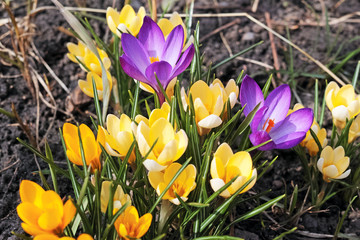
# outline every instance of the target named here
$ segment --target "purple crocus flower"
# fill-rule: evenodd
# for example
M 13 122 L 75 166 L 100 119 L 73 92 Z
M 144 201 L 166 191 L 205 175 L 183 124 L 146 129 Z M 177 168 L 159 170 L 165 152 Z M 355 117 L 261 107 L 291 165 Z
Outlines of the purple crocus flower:
M 254 109 L 256 105 L 260 103 L 259 108 L 252 121 L 250 127 L 252 132 L 249 137 L 251 142 L 255 146 L 272 139 L 272 141 L 259 148 L 260 150 L 264 151 L 274 149 L 287 149 L 295 146 L 301 142 L 305 137 L 313 122 L 313 111 L 309 108 L 300 109 L 288 115 L 291 98 L 291 91 L 289 86 L 285 84 L 278 87 L 271 92 L 265 100 L 261 89 L 253 79 L 246 75 L 243 80 L 240 91 L 240 101 L 242 106 L 245 106 L 244 111 L 245 117 Z
M 120 62 L 124 72 L 133 78 L 149 85 L 154 89 L 162 103 L 165 99 L 157 82 L 155 75 L 156 74 L 157 77 L 165 90 L 166 89 L 170 81 L 184 71 L 190 64 L 194 55 L 194 46 L 192 45 L 180 56 L 183 48 L 184 36 L 183 26 L 179 25 L 172 30 L 165 41 L 164 36 L 159 26 L 149 17 L 144 17 L 144 21 L 138 35 L 138 39 L 130 34 L 122 33 L 122 46 L 124 53 L 120 58 Z

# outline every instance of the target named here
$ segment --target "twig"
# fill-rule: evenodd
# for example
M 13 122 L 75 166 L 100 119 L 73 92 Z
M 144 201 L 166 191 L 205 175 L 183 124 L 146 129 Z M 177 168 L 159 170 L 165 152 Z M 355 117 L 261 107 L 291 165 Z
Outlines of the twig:
M 17 161 L 6 167 L 0 170 L 0 173 L 2 173 L 2 172 L 7 170 L 12 167 L 18 163 L 19 163 L 20 159 L 17 160 Z
M 274 66 L 277 71 L 281 70 L 280 69 L 280 67 L 277 52 L 274 40 L 273 35 L 271 31 L 268 31 L 270 43 L 271 46 L 274 63 Z M 265 12 L 265 17 L 267 25 L 270 29 L 272 29 L 270 16 L 269 12 Z M 272 84 L 275 90 L 276 86 L 276 83 L 274 78 L 271 78 Z M 281 75 L 280 72 L 276 72 L 278 73 L 276 74 L 278 79 L 281 79 Z
M 263 67 L 267 69 L 267 70 L 271 70 L 275 68 L 274 67 L 265 63 L 263 63 L 263 62 L 252 59 L 246 58 L 239 56 L 240 57 L 236 57 L 236 59 L 243 61 L 252 63 Z
M 208 38 L 216 34 L 221 31 L 230 27 L 236 24 L 239 24 L 240 23 L 240 19 L 238 18 L 218 28 L 207 34 L 201 38 L 200 38 L 199 42 L 202 42 Z
M 252 12 L 256 12 L 258 7 L 259 1 L 260 0 L 255 0 L 252 6 L 251 10 Z

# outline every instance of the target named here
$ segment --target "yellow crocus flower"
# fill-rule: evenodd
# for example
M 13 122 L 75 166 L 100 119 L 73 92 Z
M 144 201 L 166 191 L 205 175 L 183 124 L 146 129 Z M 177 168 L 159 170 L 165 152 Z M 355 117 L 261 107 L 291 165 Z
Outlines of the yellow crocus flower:
M 146 14 L 145 9 L 144 7 L 140 7 L 137 14 L 136 14 L 134 10 L 130 5 L 126 4 L 119 13 L 114 9 L 110 7 L 107 8 L 106 15 L 107 23 L 111 31 L 119 37 L 121 37 L 122 32 L 123 33 L 129 33 L 135 36 L 138 34 L 141 27 L 143 23 L 143 18 L 144 18 Z
M 360 136 L 360 115 L 358 115 L 354 120 L 351 125 L 349 130 L 348 143 L 349 143 L 353 142 L 356 138 Z
M 82 69 L 86 71 L 90 70 L 91 71 L 101 76 L 102 72 L 101 66 L 99 61 L 94 53 L 89 49 L 80 41 L 79 40 L 78 45 L 77 45 L 73 43 L 68 43 L 67 46 L 69 52 L 67 55 L 70 60 L 76 63 L 79 63 Z M 98 48 L 97 49 L 97 50 L 103 63 L 106 70 L 110 69 L 111 63 L 111 62 L 106 52 Z M 82 65 L 83 63 L 86 67 L 85 69 Z M 81 65 L 80 62 L 82 63 Z
M 98 143 L 95 139 L 94 135 L 90 128 L 84 124 L 81 124 L 79 128 L 80 132 L 86 165 L 91 165 L 92 172 L 96 169 L 100 170 L 101 166 L 100 159 L 101 149 Z M 66 122 L 63 126 L 63 137 L 67 148 L 66 153 L 70 161 L 77 165 L 83 165 L 80 149 L 80 141 L 78 133 L 78 127 L 74 125 Z
M 250 155 L 248 152 L 242 151 L 233 154 L 233 151 L 227 143 L 222 143 L 218 148 L 214 154 L 214 157 L 211 163 L 211 167 L 210 171 L 212 178 L 210 181 L 211 186 L 215 192 L 218 190 L 231 180 L 237 176 L 236 180 L 225 190 L 219 195 L 223 197 L 227 198 L 232 195 L 248 181 L 253 177 L 254 178 L 245 189 L 244 189 L 239 193 L 244 193 L 253 187 L 256 181 L 257 174 L 257 170 L 252 165 L 252 160 Z
M 183 87 L 181 90 L 182 103 L 185 111 L 189 104 L 189 96 L 191 95 L 193 99 L 195 114 L 195 118 L 197 125 L 197 129 L 200 136 L 208 134 L 212 128 L 218 127 L 222 124 L 222 120 L 220 116 L 223 111 L 226 112 L 226 103 L 229 98 L 231 107 L 235 105 L 237 98 L 239 94 L 239 89 L 234 80 L 233 79 L 229 81 L 225 88 L 219 79 L 216 79 L 209 87 L 204 81 L 200 80 L 194 83 L 191 87 L 187 96 Z
M 129 195 L 124 193 L 123 190 L 120 185 L 118 185 L 115 192 L 113 196 L 113 209 L 119 209 L 123 206 L 128 202 L 131 204 L 131 200 Z M 101 201 L 101 210 L 104 214 L 106 212 L 109 201 L 111 188 L 111 181 L 103 181 L 102 183 L 100 199 Z
M 147 159 L 143 163 L 147 170 L 152 171 L 161 171 L 168 167 L 172 163 L 180 158 L 186 150 L 188 143 L 188 138 L 184 130 L 176 131 L 168 120 L 168 118 L 170 111 L 170 106 L 166 103 L 164 103 L 161 109 L 157 109 L 153 110 L 148 119 L 140 115 L 135 118 L 138 125 L 134 124 L 132 126 L 133 131 L 137 141 L 140 153 L 143 157 L 147 155 Z M 149 151 L 155 142 L 157 141 L 153 149 Z
M 70 199 L 65 204 L 57 193 L 51 190 L 46 191 L 36 183 L 28 180 L 21 181 L 19 190 L 21 202 L 17 207 L 17 212 L 23 223 L 21 224 L 25 232 L 33 236 L 44 234 L 53 234 L 59 236 L 61 236 L 65 227 L 71 222 L 76 212 L 76 208 Z
M 93 79 L 94 79 L 96 86 L 97 93 L 99 100 L 102 100 L 103 98 L 103 83 L 102 79 L 101 74 L 99 75 L 95 72 L 88 72 L 87 75 L 86 81 L 84 80 L 79 80 L 78 83 L 79 86 L 82 91 L 88 96 L 92 98 L 94 98 L 93 84 Z M 107 78 L 109 85 L 109 91 L 111 91 L 112 87 L 112 83 L 113 79 L 109 72 L 107 70 L 106 75 L 107 73 Z
M 152 216 L 150 213 L 146 213 L 146 214 L 139 218 L 139 215 L 137 210 L 134 206 L 130 206 L 125 209 L 120 215 L 117 219 L 114 224 L 116 230 L 119 236 L 123 239 L 127 240 L 134 239 L 138 239 L 142 237 L 148 230 L 151 224 L 152 220 Z
M 334 125 L 341 129 L 345 127 L 347 118 L 349 120 L 359 114 L 360 110 L 360 96 L 355 94 L 353 86 L 349 84 L 344 86 L 340 88 L 339 87 L 336 82 L 331 82 L 326 86 L 325 96 L 325 100 L 328 107 L 332 113 Z
M 346 158 L 344 149 L 342 146 L 338 146 L 338 147 L 334 149 L 330 146 L 326 146 L 322 151 L 320 157 L 320 158 L 317 163 L 317 166 L 319 170 L 323 175 L 324 182 L 325 181 L 330 183 L 330 179 L 341 179 L 345 178 L 350 175 L 351 170 L 349 168 L 346 172 L 345 170 L 349 167 L 350 160 L 348 156 Z
M 99 142 L 111 156 L 119 157 L 123 159 L 127 154 L 134 140 L 131 128 L 132 122 L 130 118 L 126 114 L 122 114 L 119 118 L 112 114 L 108 114 L 106 120 L 107 126 L 107 130 L 100 126 L 98 136 Z M 134 148 L 128 160 L 129 164 L 133 164 L 135 160 L 135 148 Z
M 71 237 L 59 237 L 55 235 L 48 234 L 44 234 L 36 236 L 33 240 L 93 240 L 93 237 L 88 234 L 82 233 L 84 234 L 78 235 L 80 236 L 76 239 Z
M 195 178 L 196 180 L 196 170 L 195 165 L 189 164 L 181 173 L 178 177 L 170 187 L 169 189 L 164 195 L 162 199 L 167 200 L 179 206 L 180 202 L 175 194 L 175 192 L 180 196 L 183 201 L 187 201 L 190 192 L 195 189 L 196 185 Z M 159 196 L 164 190 L 181 167 L 182 165 L 178 163 L 173 163 L 163 172 L 152 172 L 150 171 L 148 175 L 150 183 L 156 191 Z

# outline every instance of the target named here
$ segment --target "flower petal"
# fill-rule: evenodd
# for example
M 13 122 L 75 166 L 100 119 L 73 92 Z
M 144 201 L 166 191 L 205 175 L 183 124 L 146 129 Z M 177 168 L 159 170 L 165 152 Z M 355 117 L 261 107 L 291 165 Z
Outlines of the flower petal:
M 170 64 L 164 61 L 158 61 L 160 62 L 155 62 L 148 66 L 146 70 L 146 76 L 149 81 L 150 86 L 154 88 L 157 92 L 160 92 L 160 88 L 158 85 L 155 75 L 155 73 L 157 77 L 163 88 L 166 89 L 168 85 L 172 78 L 170 76 L 172 68 Z
M 184 31 L 182 26 L 178 24 L 178 26 L 174 28 L 168 36 L 166 40 L 162 54 L 160 59 L 167 62 L 172 66 L 174 67 L 178 60 L 180 56 L 182 50 L 184 38 Z
M 191 44 L 182 55 L 178 61 L 175 67 L 173 68 L 172 73 L 170 78 L 172 79 L 174 78 L 183 72 L 190 64 L 193 58 L 195 51 L 194 45 L 192 44 Z
M 168 167 L 166 166 L 161 165 L 154 160 L 150 159 L 147 159 L 143 161 L 143 163 L 146 169 L 151 172 L 157 172 L 162 171 Z
M 242 106 L 246 106 L 244 110 L 244 113 L 246 117 L 255 107 L 258 103 L 262 102 L 260 106 L 260 108 L 263 106 L 264 98 L 263 94 L 260 88 L 256 82 L 252 78 L 247 75 L 246 74 L 241 85 L 240 92 L 240 102 Z
M 256 146 L 267 141 L 271 139 L 271 138 L 267 132 L 265 131 L 255 131 L 249 135 L 249 138 L 251 142 L 254 146 Z M 259 150 L 264 151 L 270 150 L 275 148 L 276 146 L 274 142 L 272 141 L 260 147 Z
M 286 117 L 283 121 L 279 122 L 270 130 L 269 134 L 272 139 L 277 146 L 278 149 L 284 149 L 293 147 L 302 141 L 305 137 L 307 132 L 310 128 L 312 124 L 313 120 L 313 114 L 312 109 L 308 108 L 304 108 L 296 111 Z
M 268 107 L 268 111 L 264 114 L 263 121 L 266 121 L 267 119 L 271 119 L 273 120 L 275 124 L 283 120 L 287 115 L 290 106 L 291 96 L 291 91 L 289 86 L 285 84 L 283 84 L 272 91 L 265 100 L 263 105 Z M 259 123 L 263 125 L 264 122 Z
M 198 126 L 203 128 L 210 129 L 217 127 L 221 125 L 222 121 L 220 117 L 214 114 L 211 114 L 200 121 L 198 122 Z
M 219 190 L 219 189 L 225 185 L 225 183 L 222 179 L 218 178 L 215 178 L 210 180 L 210 184 L 212 188 L 214 191 L 215 192 Z M 220 193 L 220 197 L 221 195 L 222 197 L 227 198 L 231 196 L 230 192 L 226 189 L 224 191 Z
M 122 33 L 122 47 L 125 54 L 130 58 L 132 63 L 143 73 L 145 73 L 145 71 L 148 65 L 150 65 L 150 57 L 147 52 L 142 43 L 136 38 L 130 34 L 128 34 L 124 33 L 123 35 Z
M 150 83 L 147 79 L 146 80 L 145 73 L 146 68 L 142 69 L 139 69 L 133 62 L 133 60 L 126 55 L 124 53 L 124 55 L 120 57 L 120 62 L 121 66 L 126 74 L 135 79 L 141 82 L 143 82 L 147 84 L 151 84 Z
M 165 42 L 164 36 L 160 28 L 150 17 L 146 16 L 145 15 L 143 22 L 143 24 L 139 32 L 138 36 L 139 40 L 143 45 L 146 50 L 147 50 L 149 57 L 159 57 L 162 55 Z

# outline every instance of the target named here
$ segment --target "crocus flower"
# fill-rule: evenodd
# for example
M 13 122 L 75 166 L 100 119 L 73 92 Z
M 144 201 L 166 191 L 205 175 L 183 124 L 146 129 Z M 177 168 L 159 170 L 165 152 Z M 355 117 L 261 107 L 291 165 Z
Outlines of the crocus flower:
M 317 166 L 319 170 L 323 175 L 324 182 L 325 181 L 330 183 L 330 179 L 341 179 L 345 178 L 350 175 L 351 170 L 349 169 L 345 171 L 348 167 L 350 162 L 350 158 L 345 156 L 344 148 L 342 146 L 338 146 L 338 147 L 334 149 L 330 146 L 326 146 L 322 151 L 320 157 L 320 158 L 317 163 Z
M 349 131 L 348 139 L 348 143 L 349 143 L 353 142 L 356 138 L 360 136 L 360 115 L 358 115 L 354 120 L 351 125 Z
M 79 40 L 78 45 L 77 45 L 73 43 L 68 43 L 67 46 L 69 52 L 67 55 L 70 60 L 74 62 L 79 64 L 82 69 L 86 71 L 90 70 L 92 72 L 96 73 L 96 74 L 101 76 L 102 72 L 101 66 L 99 61 L 94 53 L 89 49 L 80 41 Z M 106 52 L 98 48 L 97 49 L 97 50 L 103 63 L 106 70 L 107 70 L 111 67 L 111 62 Z M 83 63 L 86 67 L 85 69 L 82 65 Z M 82 63 L 81 65 L 80 62 Z
M 256 181 L 257 174 L 257 170 L 252 166 L 252 160 L 249 152 L 241 151 L 234 154 L 231 148 L 227 143 L 222 143 L 218 148 L 214 154 L 214 157 L 211 163 L 211 169 L 210 171 L 212 178 L 210 181 L 211 186 L 215 192 L 218 190 L 231 180 L 237 176 L 239 176 L 236 179 L 227 189 L 220 193 L 220 196 L 227 198 L 234 194 L 240 188 L 248 181 L 253 177 L 254 178 L 247 187 L 243 189 L 240 193 L 244 193 L 253 187 Z
M 107 8 L 106 15 L 107 23 L 111 31 L 119 37 L 121 37 L 122 33 L 126 33 L 133 34 L 131 35 L 135 36 L 138 34 L 141 27 L 143 23 L 143 19 L 146 14 L 144 7 L 140 7 L 137 14 L 136 14 L 134 10 L 130 5 L 126 4 L 121 10 L 119 14 L 115 9 L 114 9 L 110 7 Z
M 258 145 L 272 139 L 272 141 L 259 148 L 262 151 L 274 149 L 287 149 L 295 146 L 301 142 L 305 137 L 313 122 L 313 111 L 309 108 L 300 109 L 292 113 L 287 116 L 291 99 L 291 91 L 289 86 L 285 84 L 278 87 L 271 92 L 265 100 L 262 91 L 255 81 L 246 75 L 241 86 L 240 93 L 240 101 L 243 107 L 245 105 L 244 113 L 246 117 L 254 108 L 257 104 L 261 104 L 250 125 L 250 127 L 252 132 L 249 137 L 253 145 Z
M 127 154 L 134 140 L 133 135 L 131 128 L 131 119 L 125 114 L 121 115 L 120 119 L 113 114 L 109 114 L 106 119 L 107 127 L 107 131 L 103 127 L 99 127 L 99 131 L 98 135 L 99 143 L 103 146 L 107 153 L 113 156 L 124 158 Z M 135 147 L 129 156 L 128 163 L 133 164 L 135 160 Z
M 115 192 L 113 196 L 113 209 L 119 209 L 123 206 L 128 202 L 131 204 L 131 200 L 129 195 L 124 193 L 123 190 L 120 185 L 118 185 Z M 104 214 L 105 213 L 109 202 L 110 196 L 111 186 L 111 182 L 109 181 L 103 181 L 102 183 L 100 199 L 101 201 L 101 210 Z
M 301 146 L 307 148 L 309 152 L 310 156 L 314 156 L 318 154 L 319 149 L 317 144 L 315 140 L 312 136 L 309 130 L 306 134 L 305 138 L 300 143 Z M 327 144 L 328 142 L 326 137 L 327 137 L 326 129 L 324 128 L 320 128 L 319 124 L 317 123 L 315 119 L 314 118 L 312 125 L 311 124 L 311 129 L 316 135 L 323 149 Z M 289 110 L 288 114 L 290 114 L 295 111 L 301 109 L 305 107 L 301 104 L 298 103 L 294 105 L 294 108 Z
M 194 54 L 194 46 L 192 45 L 181 55 L 183 43 L 184 35 L 182 26 L 178 26 L 173 29 L 165 41 L 164 35 L 158 25 L 149 17 L 145 17 L 143 25 L 140 30 L 138 39 L 129 34 L 122 34 L 122 46 L 124 53 L 120 58 L 121 65 L 126 74 L 135 79 L 151 86 L 157 94 L 161 103 L 164 102 L 165 99 L 157 82 L 156 77 L 157 77 L 163 88 L 167 89 L 169 82 L 174 78 L 185 70 L 189 66 Z
M 172 163 L 180 158 L 186 150 L 188 143 L 188 138 L 184 130 L 176 131 L 168 120 L 168 111 L 160 109 L 154 109 L 150 115 L 149 120 L 142 116 L 136 118 L 138 125 L 133 124 L 132 128 L 137 141 L 140 153 L 143 157 L 147 155 L 147 159 L 143 163 L 147 170 L 152 171 L 162 171 Z M 150 150 L 154 144 L 157 141 L 151 152 Z
M 82 233 L 84 234 L 78 235 L 80 236 L 76 239 L 71 237 L 58 237 L 57 235 L 47 234 L 38 235 L 33 239 L 36 240 L 93 240 L 93 237 L 88 234 Z
M 138 239 L 142 237 L 148 230 L 151 224 L 152 220 L 152 216 L 150 213 L 146 213 L 146 214 L 139 218 L 139 215 L 137 210 L 134 206 L 130 206 L 125 209 L 120 215 L 117 219 L 114 224 L 116 230 L 119 236 L 123 239 L 127 240 L 134 239 Z
M 65 227 L 70 223 L 76 213 L 76 209 L 71 200 L 66 201 L 65 205 L 57 193 L 51 190 L 46 191 L 36 183 L 28 180 L 23 180 L 20 184 L 20 190 L 19 190 L 21 202 L 17 207 L 17 212 L 23 223 L 21 224 L 25 232 L 33 236 L 45 234 L 51 234 L 61 236 Z
M 216 79 L 209 87 L 203 80 L 196 81 L 191 87 L 187 96 L 183 87 L 181 90 L 181 94 L 182 102 L 185 111 L 189 104 L 189 98 L 191 94 L 193 100 L 195 113 L 195 120 L 197 124 L 197 129 L 200 136 L 206 135 L 213 128 L 217 127 L 222 124 L 222 119 L 220 117 L 221 113 L 226 112 L 226 104 L 229 98 L 231 107 L 235 105 L 239 90 L 234 80 L 233 79 L 229 81 L 225 88 L 219 79 Z
M 190 192 L 195 189 L 196 185 L 195 178 L 196 180 L 196 170 L 195 165 L 189 164 L 181 173 L 176 179 L 169 189 L 164 195 L 162 199 L 167 200 L 179 206 L 180 202 L 175 194 L 175 192 L 180 196 L 183 201 L 187 201 Z M 181 167 L 182 165 L 178 163 L 173 163 L 163 172 L 152 172 L 150 171 L 148 175 L 150 183 L 156 191 L 159 196 L 164 190 Z
M 336 82 L 331 82 L 326 86 L 325 96 L 325 100 L 328 107 L 332 113 L 333 118 L 333 122 L 338 128 L 342 129 L 345 127 L 347 118 L 349 120 L 355 116 L 360 113 L 360 96 L 355 94 L 353 86 L 349 84 L 344 86 L 340 88 L 339 87 Z
M 87 75 L 86 81 L 84 80 L 79 80 L 78 83 L 79 86 L 82 91 L 88 96 L 94 98 L 93 83 L 93 79 L 94 79 L 96 86 L 97 93 L 99 100 L 102 100 L 103 98 L 103 83 L 101 75 L 102 74 L 98 75 L 97 73 L 93 72 L 88 72 Z M 108 71 L 106 71 L 109 84 L 109 88 L 111 91 L 112 85 L 112 77 Z
M 94 135 L 90 128 L 84 124 L 81 124 L 79 128 L 80 132 L 86 165 L 91 165 L 92 170 L 96 169 L 100 170 L 101 166 L 100 159 L 101 149 L 98 143 L 95 139 Z M 80 145 L 80 141 L 78 133 L 78 128 L 74 125 L 66 122 L 63 126 L 63 135 L 67 150 L 66 149 L 66 153 L 70 161 L 77 165 L 83 165 L 81 154 Z

